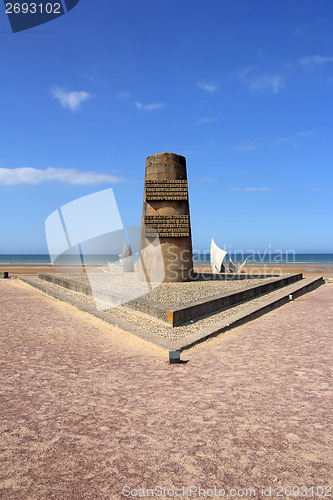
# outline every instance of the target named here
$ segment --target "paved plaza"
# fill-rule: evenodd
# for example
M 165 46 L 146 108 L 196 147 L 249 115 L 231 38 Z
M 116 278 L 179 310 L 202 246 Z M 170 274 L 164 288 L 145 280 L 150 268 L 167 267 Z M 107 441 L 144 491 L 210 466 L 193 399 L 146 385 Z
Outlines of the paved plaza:
M 188 494 L 192 485 L 192 498 L 199 498 L 199 490 L 225 491 L 225 498 L 248 496 L 254 489 L 257 499 L 262 497 L 262 488 L 271 488 L 271 498 L 284 498 L 284 488 L 306 486 L 308 499 L 323 497 L 313 487 L 333 486 L 332 377 L 333 331 L 333 284 L 328 284 L 266 315 L 182 353 L 182 365 L 169 365 L 167 352 L 70 306 L 48 297 L 16 280 L 1 280 L 0 285 L 0 371 L 1 380 L 0 391 L 0 499 L 121 499 L 131 491 L 135 494 L 157 487 L 166 488 L 162 499 L 173 492 Z

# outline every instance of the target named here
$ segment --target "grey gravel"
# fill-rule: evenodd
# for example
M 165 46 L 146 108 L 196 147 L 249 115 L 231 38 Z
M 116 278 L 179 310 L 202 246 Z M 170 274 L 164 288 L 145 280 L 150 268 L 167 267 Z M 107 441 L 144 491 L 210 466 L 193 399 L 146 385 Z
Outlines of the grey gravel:
M 172 307 L 183 306 L 189 303 L 213 297 L 226 295 L 243 290 L 251 286 L 255 286 L 274 281 L 280 278 L 271 278 L 251 279 L 228 281 L 221 280 L 213 281 L 197 281 L 177 283 L 163 283 L 152 290 L 148 292 L 148 287 L 145 282 L 139 281 L 136 273 L 130 273 L 119 275 L 111 275 L 100 273 L 89 273 L 89 277 L 85 274 L 57 274 L 58 277 L 70 280 L 81 284 L 90 285 L 95 295 L 99 292 L 107 292 L 114 296 L 118 295 L 124 304 L 124 298 L 128 297 L 128 302 L 135 295 L 151 302 Z
M 220 312 L 179 327 L 174 327 L 148 315 L 131 309 L 125 306 L 118 306 L 106 311 L 110 316 L 110 322 L 117 325 L 117 320 L 122 319 L 136 326 L 155 334 L 171 340 L 175 340 L 183 338 L 232 315 L 243 311 L 249 306 L 249 302 L 248 301 Z M 171 289 L 180 302 L 180 295 L 188 297 L 191 296 L 191 301 L 194 297 L 207 297 L 219 293 L 223 290 L 230 293 L 230 291 L 235 289 L 234 286 L 238 289 L 249 285 L 248 281 L 254 285 L 255 282 L 268 282 L 264 279 L 258 280 L 250 280 L 238 282 L 205 282 L 164 284 L 154 291 L 161 301 L 165 290 L 169 298 Z M 44 286 L 51 292 L 61 295 L 71 301 L 96 309 L 95 303 L 92 296 L 88 296 L 82 293 L 66 289 L 55 284 L 43 281 Z M 281 289 L 279 289 L 257 298 L 250 301 L 251 305 L 259 305 L 262 301 L 275 296 L 281 293 Z M 293 284 L 283 288 L 287 294 L 289 289 L 292 289 Z M 36 283 L 42 281 L 36 277 L 31 280 Z M 83 279 L 87 279 L 86 276 L 81 275 Z M 206 295 L 198 295 L 204 293 L 205 291 Z

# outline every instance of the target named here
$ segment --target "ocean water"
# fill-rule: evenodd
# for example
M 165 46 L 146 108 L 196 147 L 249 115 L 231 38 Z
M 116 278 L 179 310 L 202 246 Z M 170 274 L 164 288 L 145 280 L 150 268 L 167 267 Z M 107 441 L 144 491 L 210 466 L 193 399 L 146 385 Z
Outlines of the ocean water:
M 232 253 L 226 255 L 224 263 L 228 263 L 231 256 L 232 261 L 236 263 L 242 263 L 247 257 L 247 263 L 250 264 L 312 264 L 333 265 L 333 254 L 303 253 L 295 253 L 291 252 L 286 254 L 266 252 L 262 253 L 257 252 L 253 253 L 246 253 L 238 252 L 234 254 Z M 210 253 L 204 254 L 196 253 L 193 258 L 196 264 L 209 265 L 210 261 Z
M 24 255 L 20 255 L 16 254 L 14 255 L 4 254 L 0 256 L 0 264 L 3 265 L 46 265 L 51 263 L 50 258 L 48 254 Z
M 314 264 L 326 266 L 333 266 L 333 254 L 320 254 L 316 253 L 298 254 L 290 253 L 286 254 L 260 253 L 256 252 L 251 254 L 245 253 L 241 253 L 231 254 L 232 261 L 236 263 L 242 262 L 248 256 L 247 263 L 252 264 Z M 28 266 L 26 265 L 42 266 L 51 264 L 50 258 L 48 254 L 38 254 L 34 255 L 0 255 L 0 265 L 21 265 Z M 193 256 L 194 264 L 209 265 L 210 261 L 210 253 L 205 254 L 196 252 Z M 104 265 L 107 260 L 114 261 L 119 258 L 114 255 L 102 256 L 89 256 L 89 262 L 99 263 Z M 61 260 L 57 259 L 57 264 L 63 265 L 73 263 L 73 259 L 69 259 L 68 255 Z M 229 260 L 229 253 L 224 260 L 226 264 Z M 76 257 L 76 264 L 80 263 Z

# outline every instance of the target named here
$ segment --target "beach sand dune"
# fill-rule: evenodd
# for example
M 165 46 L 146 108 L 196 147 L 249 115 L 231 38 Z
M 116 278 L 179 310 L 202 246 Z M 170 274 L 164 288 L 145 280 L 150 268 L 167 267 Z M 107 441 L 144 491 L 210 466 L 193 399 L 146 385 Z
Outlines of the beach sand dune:
M 168 489 L 195 486 L 203 488 L 256 489 L 256 496 L 260 498 L 261 488 L 271 488 L 271 499 L 288 486 L 325 487 L 332 484 L 332 360 L 333 285 L 328 284 L 262 317 L 182 353 L 183 365 L 169 365 L 166 352 L 65 304 L 56 301 L 15 280 L 0 281 L 1 322 L 0 326 L 1 436 L 0 497 L 6 499 L 120 499 L 124 488 L 135 489 L 161 486 Z M 315 489 L 312 498 L 320 498 Z

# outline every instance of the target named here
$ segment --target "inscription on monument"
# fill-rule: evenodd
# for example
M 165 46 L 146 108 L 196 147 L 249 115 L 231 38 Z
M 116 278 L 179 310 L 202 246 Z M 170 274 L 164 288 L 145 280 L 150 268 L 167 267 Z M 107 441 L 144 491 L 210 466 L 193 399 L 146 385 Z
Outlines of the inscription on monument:
M 146 159 L 145 182 L 142 218 L 142 225 L 140 253 L 152 244 L 161 249 L 165 276 L 164 282 L 181 282 L 190 280 L 192 275 L 193 263 L 190 220 L 188 188 L 186 166 L 186 159 L 180 155 L 165 152 L 150 156 Z M 139 260 L 139 272 L 142 279 L 146 279 L 146 274 L 153 273 L 163 264 L 160 258 L 155 257 L 154 252 L 146 251 L 144 259 Z M 142 260 L 145 264 L 145 270 L 140 263 Z M 160 239 L 160 246 L 158 242 L 157 235 Z
M 175 201 L 188 200 L 188 191 L 187 180 L 170 180 L 158 181 L 146 180 L 146 201 L 161 201 L 165 200 L 170 201 Z
M 147 238 L 156 236 L 156 230 L 158 233 L 159 237 L 186 237 L 190 236 L 190 226 L 189 215 L 181 215 L 169 216 L 160 215 L 156 216 L 145 216 L 144 219 L 145 231 L 145 235 Z

